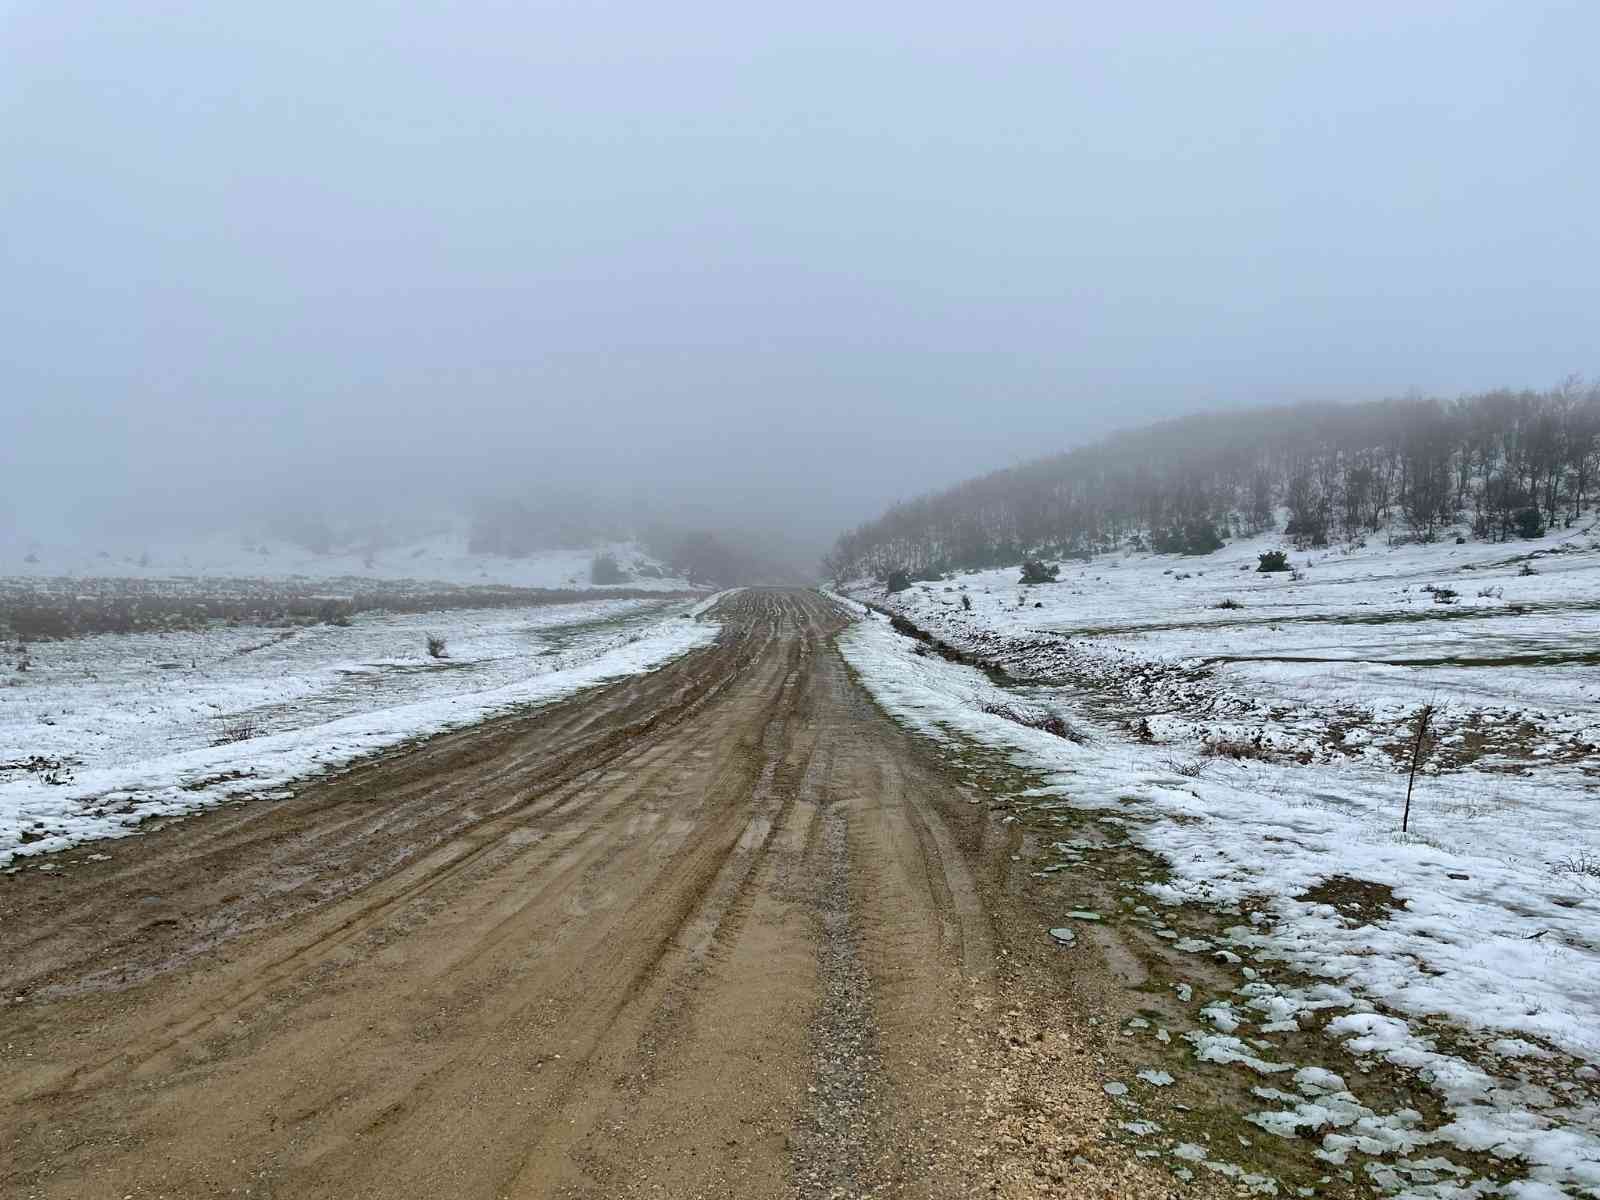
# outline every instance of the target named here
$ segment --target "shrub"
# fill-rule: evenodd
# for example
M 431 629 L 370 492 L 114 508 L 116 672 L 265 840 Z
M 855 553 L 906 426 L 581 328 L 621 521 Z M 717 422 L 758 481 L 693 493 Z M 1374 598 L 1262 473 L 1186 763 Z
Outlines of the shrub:
M 219 746 L 246 741 L 258 736 L 259 728 L 249 718 L 238 718 L 220 728 L 218 737 L 213 740 L 212 745 Z
M 1182 552 L 1186 555 L 1207 555 L 1223 547 L 1224 543 L 1214 526 L 1208 522 L 1190 522 L 1184 527 Z
M 429 656 L 436 659 L 448 658 L 446 640 L 440 635 L 428 634 L 426 640 L 426 648 Z
M 1520 510 L 1516 515 L 1516 525 L 1519 536 L 1525 539 L 1533 539 L 1543 536 L 1545 529 L 1540 512 L 1537 508 L 1530 507 Z
M 601 586 L 618 584 L 627 582 L 629 577 L 620 567 L 612 554 L 604 553 L 595 556 L 590 565 L 590 578 L 592 584 Z
M 341 600 L 327 599 L 319 606 L 317 619 L 320 623 L 340 627 L 349 627 L 352 623 L 349 603 Z
M 1186 778 L 1197 778 L 1202 775 L 1208 764 L 1203 760 L 1186 761 L 1171 757 L 1161 759 L 1162 765 Z
M 961 604 L 964 611 L 972 611 L 972 603 L 970 597 L 966 595 L 961 595 Z
M 1524 562 L 1519 570 L 1518 574 L 1525 577 L 1539 574 L 1530 562 Z
M 1458 593 L 1455 589 L 1444 586 L 1430 584 L 1423 586 L 1421 590 L 1431 594 L 1435 603 L 1448 605 L 1455 603 L 1458 597 Z
M 1019 582 L 1023 584 L 1043 584 L 1057 581 L 1059 574 L 1059 565 L 1047 565 L 1040 560 L 1031 559 L 1023 562 Z
M 1258 563 L 1257 572 L 1262 573 L 1285 572 L 1291 570 L 1287 557 L 1287 552 L 1280 550 L 1275 550 L 1262 553 L 1258 556 Z
M 1244 603 L 1232 598 L 1225 598 L 1212 606 L 1217 609 L 1228 610 L 1244 609 Z
M 1326 516 L 1315 515 L 1299 519 L 1292 518 L 1285 524 L 1284 534 L 1294 538 L 1297 546 L 1303 548 L 1308 545 L 1313 548 L 1327 547 L 1328 542 Z
M 911 585 L 909 574 L 903 569 L 895 569 L 889 573 L 885 586 L 886 592 L 892 594 L 907 590 Z

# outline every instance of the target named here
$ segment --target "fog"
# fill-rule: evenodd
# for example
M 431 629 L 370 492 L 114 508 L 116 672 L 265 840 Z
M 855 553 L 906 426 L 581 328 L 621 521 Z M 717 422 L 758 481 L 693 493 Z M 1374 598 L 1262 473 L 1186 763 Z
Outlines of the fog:
M 1596 72 L 1600 9 L 1572 4 L 815 4 L 207 3 L 0 3 L 0 530 L 232 521 L 283 506 L 371 511 L 444 509 L 502 490 L 563 487 L 676 520 L 757 531 L 801 557 L 893 500 L 1140 422 L 1205 406 L 1548 385 L 1571 371 L 1594 371 L 1600 292 Z

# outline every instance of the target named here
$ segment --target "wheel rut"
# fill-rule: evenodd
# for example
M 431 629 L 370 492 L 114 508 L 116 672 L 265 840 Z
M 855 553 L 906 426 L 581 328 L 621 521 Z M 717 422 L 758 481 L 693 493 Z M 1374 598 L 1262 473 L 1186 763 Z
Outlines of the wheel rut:
M 849 618 L 817 593 L 749 590 L 723 601 L 719 641 L 668 666 L 532 713 L 433 739 L 303 789 L 293 801 L 217 810 L 125 844 L 103 869 L 15 877 L 0 896 L 0 1197 L 180 1197 L 235 1193 L 269 1197 L 857 1197 L 1049 1194 L 993 1186 L 1001 1176 L 983 1146 L 987 1073 L 1001 1068 L 984 1047 L 1002 943 L 987 913 L 999 839 L 982 836 L 981 815 L 931 753 L 878 713 L 851 679 L 830 641 Z

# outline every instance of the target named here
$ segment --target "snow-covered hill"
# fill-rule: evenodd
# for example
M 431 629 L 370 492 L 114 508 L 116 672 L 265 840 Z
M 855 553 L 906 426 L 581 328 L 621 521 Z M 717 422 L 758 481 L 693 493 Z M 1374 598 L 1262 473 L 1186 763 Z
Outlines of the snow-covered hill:
M 651 590 L 687 590 L 689 583 L 669 575 L 663 565 L 633 542 L 602 543 L 579 549 L 545 551 L 519 558 L 469 552 L 466 530 L 455 528 L 376 549 L 354 545 L 319 554 L 279 537 L 224 535 L 184 539 L 98 539 L 82 541 L 48 541 L 18 538 L 0 542 L 0 577 L 110 577 L 155 580 L 180 576 L 202 580 L 223 578 L 400 581 L 468 586 L 485 585 L 551 589 L 591 588 L 590 567 L 597 554 L 611 554 L 630 578 L 612 586 Z

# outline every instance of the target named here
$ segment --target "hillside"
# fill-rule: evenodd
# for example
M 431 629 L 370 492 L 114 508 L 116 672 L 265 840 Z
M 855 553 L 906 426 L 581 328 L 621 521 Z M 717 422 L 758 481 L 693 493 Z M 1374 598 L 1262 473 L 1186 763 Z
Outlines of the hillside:
M 591 565 L 597 554 L 611 554 L 628 577 L 610 586 L 673 590 L 689 587 L 687 580 L 672 577 L 664 564 L 633 542 L 604 540 L 578 548 L 533 550 L 511 555 L 473 547 L 468 531 L 448 524 L 436 531 L 382 541 L 352 537 L 318 543 L 274 533 L 217 534 L 195 537 L 131 537 L 64 540 L 19 539 L 0 545 L 0 576 L 19 578 L 116 578 L 151 580 L 185 577 L 197 580 L 242 579 L 289 579 L 557 589 L 586 589 L 600 585 L 591 580 Z
M 958 572 L 894 592 L 863 582 L 850 592 L 894 617 L 859 620 L 840 647 L 880 705 L 952 751 L 981 784 L 1001 780 L 1003 820 L 1018 832 L 1035 886 L 1065 917 L 1051 933 L 1068 949 L 1086 939 L 1125 962 L 1144 988 L 1125 1014 L 1128 1129 L 1147 1152 L 1179 1157 L 1214 1138 L 1198 1165 L 1221 1173 L 1254 1169 L 1283 1184 L 1314 1185 L 1329 1168 L 1362 1163 L 1382 1195 L 1593 1195 L 1600 1178 L 1600 1114 L 1593 998 L 1600 985 L 1600 848 L 1594 837 L 1595 782 L 1600 769 L 1600 691 L 1593 678 L 1600 625 L 1600 520 L 1510 544 L 1407 541 L 1399 528 L 1358 544 L 1289 553 L 1290 571 L 1261 573 L 1259 557 L 1285 543 L 1265 532 L 1196 558 L 1134 550 L 1059 565 L 1055 582 L 1024 584 L 1016 567 Z
M 1048 934 L 1067 954 L 1087 944 L 1123 967 L 1140 994 L 1115 1016 L 1129 1049 L 1106 1051 L 1138 1153 L 1183 1162 L 1271 1194 L 1309 1194 L 1357 1163 L 1380 1195 L 1594 1195 L 1600 1183 L 1600 1117 L 1593 998 L 1600 983 L 1600 851 L 1593 834 L 1599 766 L 1600 517 L 1592 498 L 1600 459 L 1600 389 L 1550 391 L 1195 415 L 1002 471 L 899 506 L 839 539 L 825 566 L 849 596 L 873 608 L 839 641 L 842 652 L 883 709 L 942 745 L 995 800 L 1038 894 L 1063 915 Z
M 1314 549 L 1383 534 L 1425 541 L 1457 536 L 1497 543 L 1573 526 L 1591 508 L 1600 462 L 1600 389 L 1573 381 L 1548 392 L 1490 392 L 1448 401 L 1422 399 L 1216 412 L 1181 418 L 987 475 L 902 504 L 840 537 L 823 565 L 833 579 L 885 578 L 896 569 L 921 578 L 951 569 L 998 566 L 1036 555 L 1087 557 L 1124 548 L 1203 554 L 1230 540 L 1279 527 L 1292 548 Z

